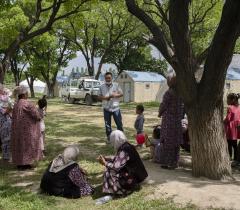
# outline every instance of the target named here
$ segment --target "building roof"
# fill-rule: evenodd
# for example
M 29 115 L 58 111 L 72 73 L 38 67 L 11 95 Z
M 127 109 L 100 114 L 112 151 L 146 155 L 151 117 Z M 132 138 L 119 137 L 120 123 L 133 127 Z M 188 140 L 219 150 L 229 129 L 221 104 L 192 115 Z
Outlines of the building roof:
M 134 80 L 136 82 L 162 82 L 166 80 L 163 76 L 157 73 L 149 72 L 130 71 L 123 71 L 128 74 L 128 76 Z
M 238 54 L 234 54 L 231 62 L 228 69 L 226 79 L 229 80 L 240 80 L 240 55 Z
M 230 64 L 230 67 L 240 68 L 240 54 L 234 54 L 232 58 L 232 60 Z
M 240 66 L 239 68 L 235 67 L 229 67 L 227 73 L 226 79 L 229 80 L 240 80 Z

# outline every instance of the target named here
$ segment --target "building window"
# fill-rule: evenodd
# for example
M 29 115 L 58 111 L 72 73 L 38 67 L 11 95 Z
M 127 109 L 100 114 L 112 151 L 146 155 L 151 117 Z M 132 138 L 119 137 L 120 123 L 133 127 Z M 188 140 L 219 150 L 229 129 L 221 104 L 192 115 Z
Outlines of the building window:
M 230 89 L 231 87 L 231 85 L 229 81 L 227 84 L 226 82 L 226 89 Z
M 121 79 L 123 79 L 123 73 L 121 76 Z
M 125 74 L 125 79 L 127 79 L 127 74 Z
M 146 89 L 150 89 L 150 84 L 146 84 L 145 87 Z

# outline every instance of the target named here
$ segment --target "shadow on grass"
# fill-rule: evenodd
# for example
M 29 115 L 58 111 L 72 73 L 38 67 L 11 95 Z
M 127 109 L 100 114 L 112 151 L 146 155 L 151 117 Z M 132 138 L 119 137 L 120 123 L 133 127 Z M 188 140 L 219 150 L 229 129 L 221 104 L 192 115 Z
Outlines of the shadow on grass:
M 26 190 L 15 187 L 12 187 L 8 185 L 0 185 L 0 198 L 1 196 L 0 205 L 0 209 L 6 209 L 5 203 L 6 204 L 7 202 L 7 209 L 11 209 L 11 206 L 8 205 L 12 205 L 12 209 L 26 209 L 26 206 L 28 207 L 27 209 L 36 209 L 34 210 L 46 209 L 46 206 L 48 206 L 48 209 L 52 209 L 55 205 L 56 201 L 53 197 L 41 195 L 39 194 L 34 194 L 31 192 L 26 192 Z

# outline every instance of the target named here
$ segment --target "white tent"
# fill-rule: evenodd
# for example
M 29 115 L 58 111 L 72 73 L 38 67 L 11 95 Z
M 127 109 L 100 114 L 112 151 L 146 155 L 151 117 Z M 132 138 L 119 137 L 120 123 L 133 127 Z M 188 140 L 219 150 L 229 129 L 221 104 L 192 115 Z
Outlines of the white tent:
M 38 80 L 35 80 L 33 85 L 34 89 L 34 92 L 37 93 L 43 94 L 46 87 L 46 83 L 43 82 L 37 79 Z M 24 86 L 28 88 L 29 92 L 30 92 L 29 86 L 27 80 L 25 80 L 21 82 L 20 85 L 20 86 Z

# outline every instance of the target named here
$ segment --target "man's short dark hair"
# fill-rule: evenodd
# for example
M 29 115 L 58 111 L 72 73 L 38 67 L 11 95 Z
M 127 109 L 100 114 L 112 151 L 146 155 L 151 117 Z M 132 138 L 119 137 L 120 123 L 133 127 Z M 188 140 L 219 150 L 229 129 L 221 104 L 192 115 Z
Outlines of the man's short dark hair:
M 105 78 L 107 75 L 111 75 L 112 78 L 113 76 L 114 75 L 110 72 L 106 72 L 105 74 Z

